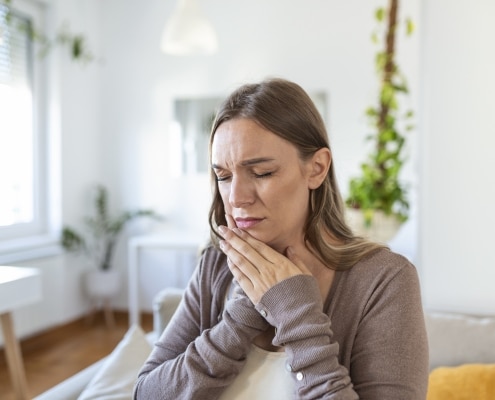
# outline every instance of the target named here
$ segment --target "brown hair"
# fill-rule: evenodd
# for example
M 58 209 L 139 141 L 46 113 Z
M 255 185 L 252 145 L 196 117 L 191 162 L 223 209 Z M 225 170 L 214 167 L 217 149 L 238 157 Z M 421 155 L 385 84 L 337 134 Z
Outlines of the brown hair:
M 211 160 L 211 149 L 215 132 L 223 122 L 238 118 L 246 118 L 254 121 L 273 133 L 290 142 L 298 149 L 299 155 L 303 161 L 308 159 L 321 148 L 330 148 L 327 134 L 323 120 L 310 97 L 298 84 L 282 79 L 268 79 L 259 83 L 243 85 L 233 92 L 222 104 L 213 123 L 210 139 L 210 162 Z M 349 268 L 370 251 L 384 246 L 354 236 L 344 218 L 344 205 L 338 186 L 332 161 L 327 177 L 319 187 L 310 192 L 310 209 L 304 229 L 306 242 L 311 250 L 330 268 L 344 270 Z M 219 225 L 227 225 L 224 207 L 213 171 L 211 171 L 213 190 L 213 197 L 209 215 L 209 222 L 211 230 L 211 241 L 217 246 L 220 236 L 217 230 Z M 337 239 L 338 245 L 328 243 L 321 234 L 324 230 Z

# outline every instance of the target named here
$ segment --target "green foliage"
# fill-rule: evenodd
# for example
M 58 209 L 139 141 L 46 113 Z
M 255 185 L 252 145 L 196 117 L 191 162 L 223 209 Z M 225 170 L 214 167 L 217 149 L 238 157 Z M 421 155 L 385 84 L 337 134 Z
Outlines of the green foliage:
M 385 14 L 385 9 L 381 7 L 379 7 L 375 12 L 375 17 L 378 22 L 382 22 L 384 20 Z
M 146 217 L 161 220 L 160 216 L 152 210 L 143 210 L 125 211 L 116 216 L 110 216 L 108 209 L 108 193 L 105 187 L 99 185 L 96 189 L 96 195 L 94 201 L 94 208 L 95 212 L 93 216 L 86 217 L 84 221 L 87 229 L 87 233 L 86 237 L 72 228 L 65 226 L 62 231 L 61 240 L 61 244 L 63 248 L 70 252 L 82 252 L 88 255 L 96 264 L 101 270 L 109 270 L 112 256 L 117 239 L 127 223 L 137 218 Z
M 414 32 L 415 28 L 415 26 L 413 22 L 409 17 L 406 21 L 406 33 L 408 36 L 412 34 Z
M 72 229 L 68 227 L 64 227 L 62 233 L 62 245 L 65 249 L 69 251 L 76 252 L 81 251 L 86 249 L 85 241 L 82 236 L 80 236 L 77 232 Z
M 400 173 L 405 161 L 403 153 L 406 137 L 398 130 L 398 121 L 403 122 L 406 132 L 414 128 L 411 122 L 413 111 L 407 111 L 404 115 L 399 115 L 399 97 L 408 94 L 408 86 L 406 81 L 394 59 L 395 52 L 394 45 L 396 24 L 397 0 L 392 0 L 386 14 L 384 8 L 379 8 L 375 13 L 375 18 L 381 27 L 385 24 L 386 28 L 384 36 L 385 42 L 385 50 L 377 52 L 375 59 L 375 68 L 380 81 L 380 87 L 377 106 L 368 107 L 365 112 L 373 132 L 366 139 L 372 143 L 372 151 L 368 156 L 366 161 L 362 163 L 360 176 L 351 179 L 349 183 L 349 195 L 345 202 L 349 207 L 362 210 L 364 214 L 367 225 L 371 224 L 374 210 L 379 210 L 388 215 L 394 215 L 402 221 L 406 221 L 409 213 L 409 205 L 406 186 L 400 181 Z M 407 33 L 412 33 L 414 27 L 411 21 L 407 19 L 406 24 Z M 378 33 L 374 32 L 372 38 L 378 38 Z
M 75 34 L 70 31 L 69 24 L 65 23 L 58 31 L 54 39 L 50 40 L 45 36 L 39 42 L 43 44 L 40 52 L 40 56 L 45 57 L 53 47 L 58 45 L 66 48 L 72 60 L 84 63 L 88 63 L 94 60 L 94 57 L 89 48 L 86 37 L 82 34 Z
M 46 57 L 51 50 L 56 46 L 60 46 L 68 51 L 70 57 L 74 61 L 85 63 L 93 61 L 94 57 L 89 48 L 86 37 L 82 34 L 75 34 L 70 31 L 69 26 L 67 22 L 62 25 L 53 38 L 49 37 L 39 30 L 26 20 L 18 18 L 13 18 L 13 4 L 12 0 L 0 0 L 0 7 L 3 6 L 6 10 L 5 17 L 5 21 L 14 28 L 28 33 L 31 40 L 39 45 L 39 51 L 38 55 L 42 58 Z

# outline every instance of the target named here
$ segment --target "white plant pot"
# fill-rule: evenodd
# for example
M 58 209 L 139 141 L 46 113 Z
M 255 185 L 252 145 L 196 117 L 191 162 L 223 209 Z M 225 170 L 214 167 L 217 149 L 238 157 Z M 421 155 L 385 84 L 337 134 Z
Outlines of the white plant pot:
M 374 211 L 373 220 L 371 226 L 366 226 L 363 213 L 359 210 L 347 208 L 346 211 L 346 221 L 352 229 L 355 234 L 377 242 L 386 243 L 393 239 L 401 227 L 402 223 L 399 219 L 391 215 L 386 215 L 380 211 Z
M 90 298 L 101 299 L 105 299 L 115 297 L 120 291 L 122 283 L 120 272 L 113 270 L 90 270 L 84 276 L 84 287 L 86 292 Z

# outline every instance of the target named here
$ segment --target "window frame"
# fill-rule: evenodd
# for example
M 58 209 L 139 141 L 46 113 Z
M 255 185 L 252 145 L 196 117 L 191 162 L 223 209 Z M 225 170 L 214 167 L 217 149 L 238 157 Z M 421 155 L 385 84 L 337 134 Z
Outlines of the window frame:
M 42 59 L 37 55 L 39 50 L 37 44 L 33 43 L 32 57 L 33 101 L 33 168 L 34 211 L 35 217 L 32 223 L 26 224 L 16 224 L 0 228 L 0 264 L 10 263 L 56 255 L 62 252 L 58 239 L 61 223 L 60 181 L 61 177 L 60 160 L 60 129 L 59 102 L 56 87 L 56 75 L 54 59 L 55 48 Z M 48 31 L 49 21 L 53 17 L 54 11 L 50 1 L 30 0 L 17 0 L 10 5 L 16 12 L 33 20 L 36 30 L 40 31 L 47 35 L 53 33 Z

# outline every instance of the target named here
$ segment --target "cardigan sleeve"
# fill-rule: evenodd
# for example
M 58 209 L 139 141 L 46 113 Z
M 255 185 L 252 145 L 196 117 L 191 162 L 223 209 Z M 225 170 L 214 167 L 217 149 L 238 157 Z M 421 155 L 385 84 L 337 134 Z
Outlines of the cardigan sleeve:
M 428 359 L 427 341 L 419 289 L 419 283 L 415 268 L 407 262 L 401 263 L 381 274 L 373 275 L 378 268 L 361 276 L 361 286 L 367 288 L 366 292 L 350 291 L 346 300 L 362 305 L 358 312 L 349 312 L 346 318 L 354 319 L 356 328 L 343 333 L 348 339 L 351 354 L 349 368 L 344 367 L 339 361 L 339 345 L 333 337 L 331 318 L 324 312 L 316 281 L 313 277 L 304 275 L 296 276 L 281 282 L 266 293 L 256 307 L 277 330 L 274 345 L 284 345 L 288 358 L 288 368 L 294 377 L 298 399 L 362 399 L 377 400 L 390 399 L 413 400 L 425 398 L 428 375 L 427 363 Z M 356 309 L 343 302 L 336 306 L 350 311 Z
M 351 362 L 352 379 L 361 398 L 366 399 L 396 399 L 413 400 L 426 398 L 428 379 L 428 344 L 418 276 L 414 266 L 401 257 L 403 263 L 401 268 L 397 268 L 392 275 L 382 281 L 371 291 L 361 316 L 354 341 Z
M 338 362 L 339 344 L 334 340 L 329 317 L 324 312 L 318 285 L 314 277 L 307 275 L 299 275 L 287 279 L 276 285 L 267 292 L 256 306 L 257 310 L 267 319 L 270 324 L 276 327 L 276 334 L 272 344 L 279 346 L 285 346 L 285 351 L 287 355 L 287 369 L 291 372 L 294 379 L 298 399 L 335 399 L 344 400 L 359 399 L 354 390 L 348 370 Z
M 177 311 L 155 346 L 140 372 L 134 391 L 134 399 L 216 399 L 232 381 L 242 368 L 252 339 L 267 328 L 268 324 L 260 315 L 245 295 L 230 299 L 226 303 L 220 319 L 216 324 L 201 321 L 201 314 L 209 315 L 210 311 L 208 302 L 212 299 L 211 293 L 203 293 L 206 287 L 201 264 L 188 286 L 183 299 Z M 214 288 L 210 285 L 210 292 Z

